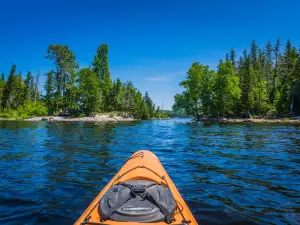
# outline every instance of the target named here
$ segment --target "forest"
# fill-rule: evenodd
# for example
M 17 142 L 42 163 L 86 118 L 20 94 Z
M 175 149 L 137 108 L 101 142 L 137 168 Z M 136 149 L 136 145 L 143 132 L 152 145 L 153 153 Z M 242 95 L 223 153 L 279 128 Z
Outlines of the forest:
M 45 74 L 47 78 L 44 87 L 44 96 L 39 89 L 39 84 L 40 72 L 35 77 L 29 71 L 24 79 L 21 72 L 17 73 L 17 69 L 15 64 L 13 64 L 6 80 L 2 72 L 0 83 L 0 117 L 5 118 L 26 118 L 36 116 L 54 115 L 75 116 L 93 116 L 99 113 L 116 112 L 122 112 L 124 115 L 138 119 L 163 118 L 167 117 L 167 114 L 159 109 L 159 106 L 156 108 L 147 91 L 144 96 L 130 81 L 123 82 L 119 79 L 112 81 L 108 61 L 108 44 L 102 44 L 98 47 L 91 66 L 88 68 L 79 68 L 79 64 L 76 60 L 76 56 L 67 46 L 50 44 L 44 58 L 53 61 L 54 68 Z
M 180 82 L 180 86 L 184 87 L 184 91 L 180 94 L 175 95 L 175 103 L 173 106 L 173 111 L 184 110 L 188 114 L 196 118 L 207 117 L 244 117 L 259 116 L 272 119 L 278 117 L 300 115 L 300 51 L 288 40 L 285 46 L 281 46 L 281 42 L 279 38 L 274 46 L 270 41 L 262 48 L 258 46 L 256 41 L 252 41 L 250 51 L 245 49 L 238 59 L 236 55 L 235 49 L 233 49 L 226 55 L 225 60 L 220 60 L 216 71 L 208 66 L 197 62 L 192 64 L 187 73 L 186 79 Z

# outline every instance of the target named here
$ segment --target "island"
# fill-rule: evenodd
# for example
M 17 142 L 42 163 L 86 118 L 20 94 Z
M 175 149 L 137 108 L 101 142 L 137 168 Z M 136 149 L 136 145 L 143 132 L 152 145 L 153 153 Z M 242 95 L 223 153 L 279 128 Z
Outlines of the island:
M 182 110 L 188 115 L 193 116 L 195 120 L 204 121 L 216 121 L 226 123 L 264 123 L 299 123 L 300 117 L 300 53 L 290 40 L 287 41 L 284 51 L 282 53 L 280 39 L 278 39 L 274 47 L 270 41 L 264 47 L 259 47 L 256 41 L 252 41 L 250 51 L 246 49 L 237 60 L 235 49 L 231 49 L 230 53 L 225 55 L 225 59 L 220 60 L 216 70 L 206 65 L 196 62 L 188 70 L 186 78 L 180 82 L 180 86 L 184 89 L 182 93 L 175 95 L 175 103 L 173 107 L 174 111 Z
M 0 119 L 24 119 L 30 121 L 48 120 L 51 121 L 122 121 L 146 119 L 161 119 L 169 117 L 165 112 L 160 110 L 159 106 L 156 107 L 147 91 L 144 96 L 130 81 L 122 82 L 120 79 L 112 80 L 109 67 L 108 58 L 108 44 L 102 44 L 98 47 L 92 63 L 88 68 L 80 68 L 79 64 L 76 60 L 76 56 L 67 45 L 58 45 L 50 44 L 46 52 L 45 58 L 51 60 L 54 66 L 50 71 L 45 74 L 47 78 L 43 86 L 44 95 L 39 87 L 40 72 L 35 76 L 29 71 L 24 79 L 21 72 L 17 73 L 16 64 L 13 64 L 6 80 L 3 72 L 0 81 Z

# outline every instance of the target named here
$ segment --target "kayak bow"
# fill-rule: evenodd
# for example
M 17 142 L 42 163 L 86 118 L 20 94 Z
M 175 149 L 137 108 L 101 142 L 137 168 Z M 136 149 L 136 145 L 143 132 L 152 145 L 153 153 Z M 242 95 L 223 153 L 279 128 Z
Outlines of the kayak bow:
M 133 154 L 126 162 L 120 170 L 104 188 L 79 218 L 74 225 L 123 225 L 127 224 L 140 225 L 147 225 L 151 224 L 164 225 L 168 224 L 185 225 L 197 225 L 196 221 L 188 207 L 162 165 L 156 155 L 149 151 L 142 150 Z

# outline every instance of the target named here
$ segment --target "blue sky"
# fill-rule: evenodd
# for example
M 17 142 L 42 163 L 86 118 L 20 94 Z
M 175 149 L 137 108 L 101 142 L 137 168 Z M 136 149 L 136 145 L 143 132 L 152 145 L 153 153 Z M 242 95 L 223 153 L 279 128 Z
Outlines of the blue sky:
M 246 1 L 237 0 L 225 1 L 194 1 L 188 0 L 158 1 L 154 0 L 150 1 L 118 1 L 114 0 L 100 1 L 56 1 L 20 1 L 12 0 L 8 1 L 0 0 L 0 71 L 7 75 L 12 63 L 16 63 L 18 71 L 25 73 L 29 70 L 36 74 L 38 68 L 43 74 L 54 65 L 44 57 L 48 44 L 67 44 L 75 53 L 82 68 L 90 65 L 98 45 L 106 42 L 109 46 L 109 60 L 111 72 L 114 79 L 118 77 L 123 81 L 130 80 L 143 92 L 148 91 L 156 104 L 160 105 L 164 102 L 164 109 L 171 109 L 174 95 L 182 91 L 178 84 L 185 76 L 186 71 L 193 62 L 198 62 L 209 65 L 215 68 L 220 58 L 224 58 L 225 54 L 233 47 L 239 55 L 250 44 L 252 39 L 256 39 L 260 46 L 270 40 L 274 43 L 278 36 L 285 42 L 289 37 L 293 44 L 300 48 L 300 0 Z

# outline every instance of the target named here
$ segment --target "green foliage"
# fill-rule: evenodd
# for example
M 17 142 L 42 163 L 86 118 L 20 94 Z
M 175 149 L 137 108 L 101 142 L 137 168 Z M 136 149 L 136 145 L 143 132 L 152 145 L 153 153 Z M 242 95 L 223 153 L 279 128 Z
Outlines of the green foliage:
M 231 62 L 229 61 L 224 62 L 224 63 L 221 61 L 218 67 L 218 71 L 214 87 L 215 104 L 219 115 L 231 115 L 233 114 L 234 106 L 236 106 L 237 102 L 240 98 L 241 94 L 241 91 L 239 87 L 239 77 L 235 75 L 235 70 Z
M 31 72 L 29 71 L 27 74 L 26 79 L 24 81 L 25 84 L 24 97 L 25 100 L 34 101 L 35 97 L 35 92 L 34 79 Z
M 147 113 L 148 113 L 150 118 L 154 117 L 155 113 L 155 105 L 154 105 L 152 100 L 149 95 L 148 92 L 146 92 L 144 97 L 144 101 L 146 105 L 145 107 L 147 108 Z
M 18 110 L 19 114 L 22 115 L 23 118 L 37 116 L 46 116 L 48 113 L 47 107 L 41 102 L 36 102 L 26 101 L 22 107 Z
M 45 101 L 48 107 L 48 114 L 52 114 L 55 110 L 55 92 L 54 75 L 54 71 L 51 71 L 46 74 L 47 75 L 47 79 L 45 83 L 44 88 L 46 92 L 45 99 Z
M 230 52 L 229 60 L 230 60 L 234 68 L 236 68 L 236 53 L 234 49 L 232 48 Z
M 184 109 L 180 109 L 175 111 L 174 110 L 170 111 L 165 111 L 165 113 L 166 113 L 168 117 L 172 118 L 176 118 L 176 117 L 180 118 L 184 118 L 189 116 L 187 115 Z
M 103 107 L 105 111 L 109 111 L 113 109 L 113 102 L 111 102 L 111 98 L 113 97 L 112 88 L 112 82 L 110 73 L 109 69 L 108 58 L 108 45 L 106 44 L 102 44 L 98 47 L 93 63 L 94 71 L 97 75 L 100 82 L 99 84 L 101 88 L 102 94 Z
M 79 96 L 78 100 L 80 103 L 80 110 L 85 113 L 89 115 L 91 115 L 95 114 L 100 111 L 99 107 L 101 102 L 101 98 L 100 91 L 99 80 L 96 73 L 94 72 L 89 68 L 84 68 L 79 71 Z
M 0 112 L 1 112 L 4 106 L 4 94 L 6 86 L 5 79 L 4 81 L 4 77 L 3 75 L 3 79 L 0 80 Z
M 195 117 L 199 117 L 201 115 L 206 115 L 213 114 L 214 107 L 213 96 L 213 91 L 216 79 L 216 72 L 209 69 L 209 67 L 198 63 L 194 63 L 188 71 L 186 80 L 183 81 L 179 84 L 186 89 L 182 94 L 175 96 L 175 105 L 173 106 L 173 110 L 185 109 L 186 113 Z
M 2 72 L 0 83 L 0 117 L 17 118 L 26 118 L 32 116 L 57 115 L 60 114 L 72 116 L 94 115 L 98 113 L 113 112 L 118 112 L 118 115 L 140 119 L 160 118 L 165 117 L 164 113 L 156 110 L 152 100 L 147 92 L 144 97 L 130 81 L 124 83 L 119 79 L 112 81 L 109 70 L 108 59 L 108 45 L 104 44 L 100 45 L 94 58 L 93 69 L 88 68 L 84 68 L 78 71 L 79 65 L 76 60 L 76 56 L 67 46 L 50 44 L 48 48 L 45 58 L 52 60 L 56 68 L 50 70 L 46 75 L 46 79 L 44 87 L 46 93 L 40 100 L 39 96 L 38 87 L 39 72 L 35 78 L 29 71 L 24 81 L 21 74 L 16 75 L 16 65 L 13 64 L 6 82 Z
M 56 67 L 55 77 L 54 75 L 55 81 L 51 83 L 55 83 L 55 113 L 69 114 L 73 112 L 77 109 L 77 90 L 76 86 L 77 78 L 77 69 L 79 68 L 79 64 L 76 61 L 76 57 L 74 53 L 70 50 L 68 46 L 59 45 L 55 45 L 51 44 L 48 48 L 45 58 L 53 60 Z
M 250 54 L 248 54 L 246 48 L 237 63 L 235 59 L 236 55 L 234 49 L 231 50 L 229 56 L 227 53 L 225 62 L 220 62 L 217 73 L 198 63 L 194 63 L 187 73 L 187 78 L 179 84 L 185 88 L 183 92 L 174 96 L 175 100 L 173 107 L 174 111 L 184 110 L 186 114 L 196 117 L 203 116 L 239 116 L 244 114 L 265 115 L 279 115 L 283 115 L 294 112 L 300 115 L 300 64 L 299 53 L 288 39 L 283 55 L 280 51 L 280 40 L 278 39 L 273 49 L 271 42 L 268 42 L 264 49 L 260 49 L 255 41 L 252 40 Z
M 298 58 L 296 62 L 293 70 L 291 74 L 292 83 L 291 88 L 292 102 L 291 106 L 294 111 L 298 113 L 300 113 L 300 56 L 298 56 Z
M 38 100 L 40 100 L 35 98 L 35 96 L 38 96 L 37 89 L 37 84 L 34 83 L 33 77 L 29 71 L 24 81 L 21 74 L 22 73 L 16 74 L 16 66 L 17 65 L 13 64 L 6 83 L 3 75 L 0 81 L 0 110 L 1 114 L 0 117 L 13 118 L 25 118 L 36 115 L 38 116 L 48 114 L 44 111 L 48 109 Z M 33 100 L 37 100 L 35 103 Z
M 154 117 L 158 119 L 165 119 L 169 118 L 169 111 L 162 110 L 164 111 L 160 110 L 160 107 L 158 106 L 155 112 L 155 113 Z
M 48 110 L 46 106 L 41 102 L 36 102 L 26 101 L 22 106 L 15 110 L 14 110 L 10 108 L 5 109 L 1 114 L 0 112 L 0 118 L 8 118 L 19 119 L 23 119 L 36 116 L 45 116 L 48 114 Z

